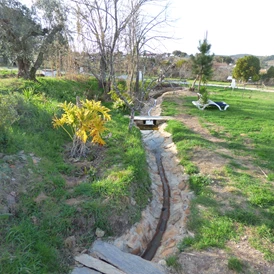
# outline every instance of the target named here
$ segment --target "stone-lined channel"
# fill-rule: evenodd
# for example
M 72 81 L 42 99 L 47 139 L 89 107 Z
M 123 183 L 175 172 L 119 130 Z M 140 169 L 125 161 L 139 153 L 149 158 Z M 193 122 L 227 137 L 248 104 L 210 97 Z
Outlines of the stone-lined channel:
M 127 257 L 123 261 L 125 264 L 134 265 L 127 256 L 133 254 L 140 256 L 139 259 L 145 258 L 144 262 L 138 261 L 137 267 L 137 271 L 129 270 L 122 273 L 137 274 L 150 273 L 168 273 L 168 270 L 164 267 L 166 257 L 173 255 L 177 252 L 177 245 L 185 236 L 189 236 L 186 226 L 186 221 L 189 213 L 189 203 L 193 196 L 192 192 L 188 191 L 188 175 L 184 174 L 183 169 L 178 160 L 176 147 L 172 141 L 171 135 L 164 130 L 166 124 L 159 125 L 159 130 L 145 130 L 141 131 L 144 145 L 146 150 L 148 167 L 152 184 L 151 186 L 152 198 L 145 210 L 142 213 L 140 222 L 136 223 L 121 236 L 113 241 L 109 241 L 113 247 L 118 248 L 116 254 L 120 249 Z M 73 274 L 78 274 L 77 269 L 83 271 L 86 266 L 90 269 L 90 266 L 82 261 L 82 256 L 86 256 L 100 258 L 100 262 L 107 262 L 119 269 L 123 268 L 109 261 L 106 255 L 99 254 L 93 255 L 94 250 L 99 243 L 95 241 L 96 245 L 89 250 L 90 255 L 84 254 L 74 259 L 80 264 L 79 267 L 74 269 Z M 151 272 L 147 270 L 142 273 L 142 265 L 147 268 L 147 263 L 151 263 L 162 268 L 157 272 L 154 267 Z M 161 177 L 167 182 L 168 180 L 168 186 L 163 188 Z M 153 111 L 152 115 L 157 115 L 161 114 Z M 106 250 L 111 249 L 108 246 Z M 89 273 L 88 271 L 80 273 Z M 101 274 L 106 272 L 97 272 Z M 136 202 L 133 199 L 132 203 Z
M 142 217 L 139 223 L 136 224 L 122 236 L 114 241 L 114 244 L 122 250 L 134 254 L 141 256 L 146 259 L 159 263 L 164 263 L 164 259 L 177 252 L 177 243 L 186 236 L 189 236 L 186 226 L 186 222 L 189 211 L 189 203 L 194 194 L 188 190 L 188 175 L 184 173 L 183 167 L 181 166 L 177 157 L 177 150 L 175 144 L 173 143 L 171 134 L 165 131 L 166 124 L 161 124 L 157 130 L 141 130 L 143 142 L 146 150 L 148 167 L 152 183 L 151 187 L 153 196 L 152 201 L 142 213 Z M 152 98 L 149 109 L 143 111 L 142 115 L 156 116 L 160 116 L 160 110 L 161 98 L 156 100 Z M 167 185 L 168 191 L 163 187 L 163 183 Z
M 162 237 L 166 230 L 167 225 L 170 213 L 170 193 L 168 181 L 166 177 L 162 163 L 161 157 L 161 153 L 159 145 L 152 151 L 154 152 L 157 166 L 161 180 L 163 189 L 163 200 L 162 209 L 158 224 L 156 230 L 156 231 L 152 239 L 147 246 L 147 247 L 145 251 L 142 255 L 142 259 L 143 258 L 147 260 L 152 260 L 158 248 L 161 244 Z

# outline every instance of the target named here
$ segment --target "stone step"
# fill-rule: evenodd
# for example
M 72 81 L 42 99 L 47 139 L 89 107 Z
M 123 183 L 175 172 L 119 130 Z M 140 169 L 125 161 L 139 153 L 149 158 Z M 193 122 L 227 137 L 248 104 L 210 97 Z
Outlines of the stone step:
M 89 250 L 90 254 L 83 254 L 75 257 L 76 261 L 82 265 L 74 268 L 71 274 L 95 274 L 99 273 L 110 274 L 164 274 L 165 272 L 163 268 L 159 265 L 143 259 L 138 256 L 123 252 L 118 248 L 111 244 L 97 239 Z

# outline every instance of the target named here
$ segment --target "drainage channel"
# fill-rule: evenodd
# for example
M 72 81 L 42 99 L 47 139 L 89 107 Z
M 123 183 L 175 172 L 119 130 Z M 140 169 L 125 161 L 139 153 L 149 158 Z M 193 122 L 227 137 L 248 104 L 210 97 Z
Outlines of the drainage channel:
M 155 148 L 154 146 L 153 152 L 155 156 L 157 168 L 161 179 L 163 191 L 163 200 L 161 213 L 154 236 L 147 246 L 146 250 L 145 250 L 141 256 L 143 259 L 151 261 L 152 260 L 161 244 L 161 242 L 163 235 L 166 230 L 167 225 L 170 213 L 170 191 L 168 181 L 166 177 L 162 161 L 160 144 L 158 142 Z M 151 116 L 151 111 L 156 105 L 157 100 L 155 98 L 154 103 L 154 104 L 149 110 L 147 115 Z M 151 130 L 158 130 L 158 127 L 151 125 Z
M 157 165 L 159 174 L 162 182 L 163 192 L 163 202 L 162 209 L 158 224 L 154 235 L 141 257 L 144 259 L 148 260 L 152 260 L 157 251 L 157 250 L 161 244 L 161 242 L 162 238 L 167 226 L 168 218 L 169 220 L 170 208 L 170 192 L 167 178 L 166 177 L 162 163 L 161 157 L 161 153 L 156 151 L 155 152 L 154 151 Z

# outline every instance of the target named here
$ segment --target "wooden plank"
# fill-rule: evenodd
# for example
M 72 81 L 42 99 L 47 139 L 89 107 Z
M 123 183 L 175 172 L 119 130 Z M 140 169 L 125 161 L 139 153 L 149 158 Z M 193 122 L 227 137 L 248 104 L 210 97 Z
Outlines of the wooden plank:
M 142 121 L 147 120 L 172 120 L 175 118 L 168 116 L 134 116 L 134 120 L 138 120 Z

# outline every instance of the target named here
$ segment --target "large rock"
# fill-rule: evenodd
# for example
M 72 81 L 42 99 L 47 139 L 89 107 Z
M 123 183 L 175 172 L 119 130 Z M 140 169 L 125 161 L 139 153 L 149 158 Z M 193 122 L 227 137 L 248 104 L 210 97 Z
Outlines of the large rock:
M 89 269 L 91 268 L 83 267 L 75 267 L 71 273 L 72 274 L 100 274 L 103 272 L 99 272 L 95 270 Z
M 125 272 L 121 271 L 113 266 L 105 262 L 88 255 L 89 254 L 81 254 L 83 255 L 76 256 L 75 259 L 77 262 L 89 268 L 87 269 L 83 268 L 85 269 L 78 268 L 78 273 L 81 274 L 81 271 L 83 271 L 83 274 L 89 274 L 89 270 L 96 271 L 98 271 L 94 273 L 114 274 L 125 274 Z M 77 273 L 74 269 L 73 272 L 73 274 Z

